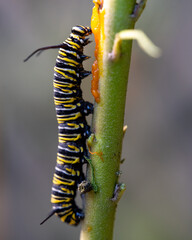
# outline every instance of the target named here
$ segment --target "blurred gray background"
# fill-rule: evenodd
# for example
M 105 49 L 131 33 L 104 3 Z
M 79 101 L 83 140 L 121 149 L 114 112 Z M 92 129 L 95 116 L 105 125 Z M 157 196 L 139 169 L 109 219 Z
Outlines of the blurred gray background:
M 160 59 L 154 60 L 143 53 L 134 42 L 127 98 L 125 121 L 128 127 L 124 140 L 122 157 L 126 159 L 121 167 L 123 171 L 121 178 L 128 188 L 118 206 L 115 227 L 114 239 L 129 240 L 187 240 L 192 239 L 192 156 L 192 81 L 191 74 L 192 66 L 191 62 L 192 56 L 192 4 L 191 0 L 182 1 L 148 0 L 147 6 L 136 27 L 141 29 L 163 50 L 163 55 Z M 28 63 L 23 63 L 23 59 L 34 50 L 43 46 L 61 43 L 69 34 L 72 26 L 77 24 L 90 25 L 91 10 L 93 5 L 91 0 L 72 0 L 68 1 L 62 0 L 1 0 L 0 5 L 0 140 L 0 239 L 3 240 L 78 239 L 80 227 L 74 228 L 62 223 L 55 217 L 51 218 L 45 225 L 39 226 L 40 222 L 50 210 L 50 195 L 57 148 L 57 126 L 52 94 L 52 85 L 53 71 L 57 50 L 46 51 L 38 57 L 33 57 Z M 84 98 L 93 102 L 93 98 L 90 92 L 91 77 L 84 80 L 83 86 Z M 85 63 L 85 69 L 90 69 L 93 62 L 94 42 L 85 48 L 85 53 L 93 57 Z

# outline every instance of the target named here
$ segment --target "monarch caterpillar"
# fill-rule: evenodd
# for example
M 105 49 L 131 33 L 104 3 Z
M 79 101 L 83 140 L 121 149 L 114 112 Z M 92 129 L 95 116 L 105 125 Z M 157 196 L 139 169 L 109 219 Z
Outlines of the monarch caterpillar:
M 89 58 L 89 57 L 83 54 L 83 47 L 91 41 L 85 37 L 92 33 L 91 28 L 79 25 L 74 27 L 73 27 L 70 35 L 62 44 L 40 48 L 35 51 L 23 61 L 26 61 L 33 55 L 47 49 L 55 48 L 59 48 L 59 54 L 56 60 L 56 64 L 54 68 L 54 78 L 53 82 L 54 94 L 54 100 L 58 125 L 58 148 L 56 165 L 53 180 L 52 192 L 51 196 L 52 210 L 48 217 L 40 224 L 42 224 L 54 214 L 58 215 L 62 221 L 76 226 L 84 216 L 83 211 L 76 205 L 75 200 L 76 192 L 78 184 L 84 180 L 84 176 L 82 168 L 83 163 L 86 162 L 86 158 L 88 155 L 88 151 L 86 145 L 86 140 L 91 133 L 85 117 L 86 116 L 93 112 L 93 104 L 90 103 L 83 100 L 82 96 L 82 92 L 80 87 L 82 79 L 92 73 L 84 70 L 82 63 L 85 60 Z

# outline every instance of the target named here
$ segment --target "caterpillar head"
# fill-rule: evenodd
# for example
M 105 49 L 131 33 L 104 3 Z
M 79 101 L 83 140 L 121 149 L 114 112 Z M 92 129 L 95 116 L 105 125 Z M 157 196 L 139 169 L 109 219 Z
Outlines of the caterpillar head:
M 71 31 L 73 33 L 71 34 L 78 35 L 80 37 L 84 37 L 90 35 L 92 32 L 90 27 L 86 27 L 81 25 L 76 25 L 78 26 L 73 27 Z

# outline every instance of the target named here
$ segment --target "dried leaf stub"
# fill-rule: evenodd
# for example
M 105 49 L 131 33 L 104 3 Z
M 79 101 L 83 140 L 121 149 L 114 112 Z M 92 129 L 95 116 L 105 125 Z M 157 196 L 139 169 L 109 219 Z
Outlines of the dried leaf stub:
M 121 54 L 121 48 L 120 48 L 122 40 L 135 40 L 139 43 L 138 44 L 143 51 L 150 56 L 154 58 L 159 58 L 161 55 L 161 49 L 156 46 L 143 31 L 136 29 L 133 29 L 129 30 L 125 30 L 121 31 L 115 35 L 115 38 L 112 52 L 109 55 L 109 59 L 114 60 L 118 60 Z

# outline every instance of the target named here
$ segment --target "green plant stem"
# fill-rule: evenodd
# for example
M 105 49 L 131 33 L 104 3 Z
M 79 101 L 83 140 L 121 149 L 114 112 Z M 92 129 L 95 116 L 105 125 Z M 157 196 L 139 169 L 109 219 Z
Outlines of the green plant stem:
M 132 41 L 123 41 L 121 47 L 122 55 L 118 61 L 110 61 L 108 55 L 112 51 L 115 35 L 115 34 L 124 29 L 133 29 L 135 22 L 130 16 L 133 11 L 136 0 L 105 0 L 105 35 L 103 59 L 103 73 L 100 77 L 99 85 L 100 95 L 100 103 L 95 106 L 93 130 L 94 130 L 96 139 L 92 147 L 92 152 L 97 152 L 97 154 L 92 154 L 91 157 L 94 170 L 94 174 L 98 190 L 95 194 L 94 191 L 86 193 L 86 200 L 85 219 L 83 223 L 80 240 L 112 240 L 113 234 L 113 229 L 115 214 L 117 203 L 111 200 L 114 192 L 115 186 L 118 182 L 118 174 L 120 165 L 122 146 L 125 103 L 131 54 Z M 91 180 L 91 167 L 88 170 L 88 179 Z M 102 154 L 101 157 L 97 155 Z

